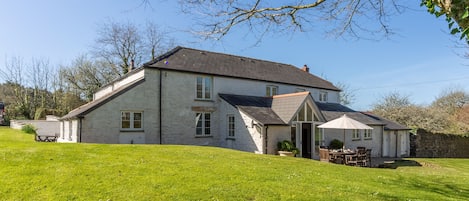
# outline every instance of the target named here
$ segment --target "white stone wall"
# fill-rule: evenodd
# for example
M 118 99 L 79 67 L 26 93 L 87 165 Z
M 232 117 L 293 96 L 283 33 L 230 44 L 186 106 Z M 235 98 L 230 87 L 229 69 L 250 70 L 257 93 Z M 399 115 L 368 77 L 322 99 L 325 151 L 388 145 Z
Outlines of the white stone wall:
M 60 124 L 58 121 L 38 120 L 11 120 L 10 123 L 10 127 L 16 129 L 20 129 L 25 125 L 30 124 L 34 126 L 37 130 L 37 133 L 40 133 L 44 135 L 51 135 L 51 136 L 55 135 L 59 135 L 60 132 L 59 128 Z
M 328 102 L 339 103 L 339 92 L 330 90 L 326 90 L 296 86 L 291 85 L 268 82 L 251 80 L 230 78 L 226 77 L 216 77 L 214 80 L 214 92 L 217 93 L 235 94 L 242 95 L 261 96 L 265 96 L 266 92 L 266 85 L 273 85 L 278 86 L 278 93 L 281 94 L 295 93 L 299 89 L 303 89 L 311 92 L 312 97 L 317 101 L 319 100 L 319 91 L 328 91 Z
M 159 71 L 150 71 L 144 71 L 147 78 L 144 82 L 118 96 L 87 114 L 82 120 L 82 142 L 101 143 L 144 143 L 148 144 L 159 143 L 159 132 L 158 119 L 159 115 L 158 111 L 159 107 L 158 100 L 159 92 Z M 121 129 L 121 111 L 130 111 L 143 112 L 143 130 L 133 131 L 126 131 Z
M 195 100 L 197 74 L 184 73 L 171 71 L 163 71 L 162 82 L 163 80 L 162 93 L 162 134 L 163 144 L 182 144 L 218 146 L 219 142 L 220 131 L 218 123 L 220 118 L 219 115 L 219 110 L 217 107 L 217 96 L 212 93 L 212 100 Z M 212 112 L 211 117 L 211 135 L 202 137 L 196 136 L 196 112 Z
M 277 145 L 279 141 L 287 140 L 291 140 L 291 127 L 289 126 L 277 126 L 271 125 L 267 127 L 267 147 L 267 153 L 270 154 L 277 154 L 278 149 Z
M 239 111 L 234 107 L 222 100 L 221 99 L 219 104 L 220 118 L 218 124 L 220 125 L 219 128 L 220 139 L 219 146 L 244 151 L 256 153 L 263 153 L 263 144 L 262 127 L 256 127 L 256 122 L 251 118 L 245 114 Z M 233 115 L 235 119 L 235 137 L 228 137 L 228 115 Z

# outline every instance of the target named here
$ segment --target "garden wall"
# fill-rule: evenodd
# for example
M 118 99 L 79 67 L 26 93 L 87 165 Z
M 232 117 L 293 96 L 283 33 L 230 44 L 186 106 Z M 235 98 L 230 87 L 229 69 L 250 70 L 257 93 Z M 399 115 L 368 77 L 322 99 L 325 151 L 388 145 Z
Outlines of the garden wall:
M 469 158 L 469 137 L 465 137 L 457 135 L 443 134 L 436 134 L 420 129 L 417 131 L 417 135 L 411 134 L 410 139 L 410 156 L 420 158 Z
M 58 135 L 60 130 L 60 123 L 57 119 L 57 118 L 50 116 L 48 116 L 46 120 L 11 120 L 10 123 L 10 127 L 14 129 L 20 129 L 25 125 L 30 124 L 37 128 L 37 132 L 40 133 L 47 135 Z

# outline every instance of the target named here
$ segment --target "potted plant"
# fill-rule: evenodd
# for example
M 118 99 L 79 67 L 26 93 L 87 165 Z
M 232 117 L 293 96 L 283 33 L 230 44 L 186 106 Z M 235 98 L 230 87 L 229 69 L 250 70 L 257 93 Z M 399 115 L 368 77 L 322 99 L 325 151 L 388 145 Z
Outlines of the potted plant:
M 299 149 L 296 147 L 294 145 L 291 141 L 285 140 L 283 141 L 278 142 L 278 152 L 280 156 L 292 156 L 292 157 L 299 153 Z
M 342 149 L 343 147 L 343 142 L 337 139 L 335 139 L 331 141 L 329 145 L 330 148 L 333 149 Z

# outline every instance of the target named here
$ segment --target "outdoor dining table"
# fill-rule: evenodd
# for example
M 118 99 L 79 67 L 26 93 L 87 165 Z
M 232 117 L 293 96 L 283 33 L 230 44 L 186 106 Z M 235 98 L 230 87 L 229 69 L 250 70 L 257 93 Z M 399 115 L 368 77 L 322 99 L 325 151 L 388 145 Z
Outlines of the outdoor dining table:
M 330 150 L 329 153 L 331 159 L 332 159 L 338 163 L 345 164 L 346 162 L 345 158 L 346 158 L 347 155 L 355 155 L 356 153 L 355 151 L 349 150 Z M 340 160 L 337 160 L 338 159 Z

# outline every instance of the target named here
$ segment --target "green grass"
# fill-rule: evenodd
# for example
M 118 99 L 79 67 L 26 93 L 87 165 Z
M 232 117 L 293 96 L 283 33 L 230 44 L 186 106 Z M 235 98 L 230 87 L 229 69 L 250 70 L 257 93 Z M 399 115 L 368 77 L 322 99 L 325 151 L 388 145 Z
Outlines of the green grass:
M 361 168 L 330 164 L 312 160 L 255 154 L 226 149 L 210 147 L 166 145 L 113 145 L 44 143 L 34 142 L 33 136 L 0 126 L 0 200 L 465 200 L 469 199 L 469 159 L 410 159 L 413 163 L 401 162 L 396 169 Z

